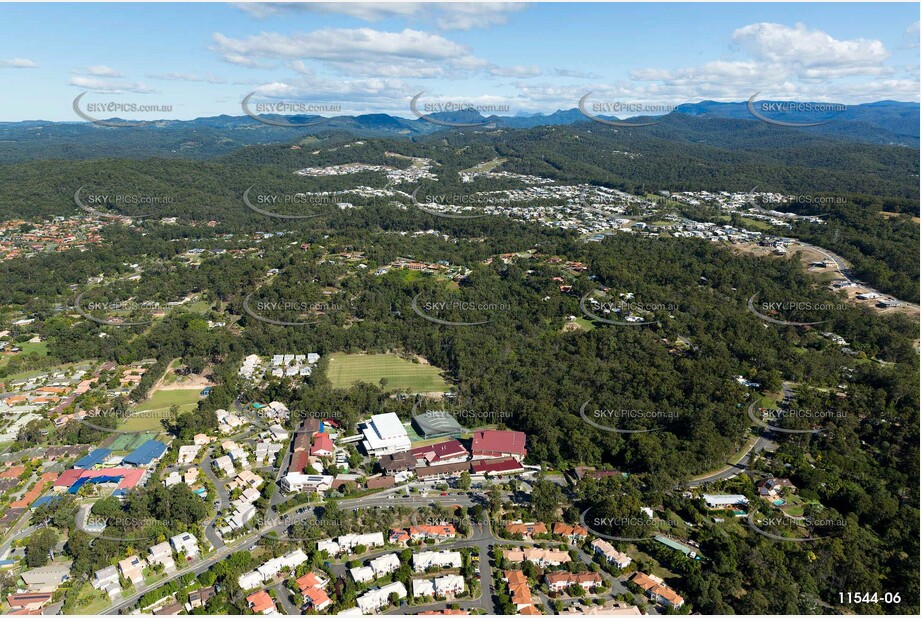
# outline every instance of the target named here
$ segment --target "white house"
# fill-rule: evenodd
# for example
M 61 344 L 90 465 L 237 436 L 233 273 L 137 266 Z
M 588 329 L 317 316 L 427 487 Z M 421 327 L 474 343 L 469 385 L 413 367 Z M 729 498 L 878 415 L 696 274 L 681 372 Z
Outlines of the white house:
M 166 572 L 174 570 L 176 565 L 174 561 L 171 547 L 169 542 L 164 542 L 151 546 L 149 549 L 148 564 L 161 564 Z
M 199 555 L 199 547 L 197 538 L 190 533 L 186 532 L 170 538 L 170 543 L 178 554 L 185 554 L 187 560 L 193 559 Z
M 462 563 L 461 553 L 454 551 L 443 551 L 439 552 L 425 551 L 414 554 L 412 559 L 413 569 L 417 572 L 421 572 L 433 566 L 441 568 L 459 568 Z
M 375 577 L 379 578 L 394 572 L 400 568 L 401 564 L 398 555 L 393 553 L 383 555 L 371 560 L 368 565 L 373 569 Z
M 608 563 L 614 564 L 620 568 L 626 568 L 633 561 L 630 557 L 614 548 L 610 543 L 602 539 L 597 539 L 591 543 L 594 553 L 603 555 Z
M 361 612 L 366 615 L 373 614 L 390 603 L 390 595 L 395 594 L 400 599 L 407 597 L 407 592 L 403 583 L 398 581 L 367 592 L 356 599 Z

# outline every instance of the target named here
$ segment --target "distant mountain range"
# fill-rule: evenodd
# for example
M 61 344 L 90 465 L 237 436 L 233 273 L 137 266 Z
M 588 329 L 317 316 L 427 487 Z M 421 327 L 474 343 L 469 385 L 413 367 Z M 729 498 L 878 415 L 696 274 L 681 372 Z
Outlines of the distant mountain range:
M 222 115 L 185 121 L 165 120 L 134 128 L 104 127 L 92 123 L 36 121 L 0 123 L 0 164 L 39 158 L 79 159 L 109 157 L 175 156 L 198 159 L 219 156 L 246 145 L 295 142 L 307 136 L 340 132 L 357 137 L 420 137 L 441 131 L 471 131 L 497 129 L 527 129 L 544 126 L 562 126 L 593 123 L 576 108 L 546 113 L 483 117 L 476 111 L 432 113 L 425 119 L 409 119 L 383 114 L 332 117 L 309 127 L 282 127 L 265 124 L 247 116 Z M 737 130 L 768 126 L 780 136 L 798 132 L 847 141 L 919 148 L 919 103 L 888 101 L 849 106 L 839 112 L 789 111 L 766 111 L 763 115 L 788 123 L 826 122 L 813 127 L 788 127 L 769 124 L 753 116 L 746 102 L 730 103 L 704 102 L 683 104 L 665 117 L 638 117 L 627 119 L 630 123 L 656 122 L 665 127 L 684 128 L 701 134 L 696 137 L 684 135 L 684 139 L 703 142 L 719 141 L 721 137 L 730 142 Z M 264 116 L 268 119 L 294 123 L 308 123 L 318 120 L 317 116 Z M 758 101 L 756 111 L 772 107 L 773 101 Z M 715 121 L 704 125 L 691 121 L 691 117 Z M 626 132 L 644 130 L 618 127 Z M 603 119 L 618 120 L 612 116 L 598 116 Z

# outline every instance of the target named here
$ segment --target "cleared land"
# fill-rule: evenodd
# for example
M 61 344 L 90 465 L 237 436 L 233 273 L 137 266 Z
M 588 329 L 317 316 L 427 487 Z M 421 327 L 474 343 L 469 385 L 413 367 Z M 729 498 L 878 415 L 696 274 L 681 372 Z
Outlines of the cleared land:
M 449 387 L 441 375 L 441 370 L 430 365 L 414 363 L 393 354 L 378 354 L 374 355 L 335 353 L 330 355 L 327 374 L 333 388 L 348 388 L 359 381 L 378 385 L 383 377 L 387 379 L 386 390 L 408 390 L 415 393 L 436 392 L 447 392 Z
M 177 405 L 180 413 L 195 410 L 199 399 L 200 388 L 183 389 L 174 388 L 170 389 L 157 390 L 144 402 L 137 407 L 132 416 L 124 419 L 117 429 L 124 431 L 162 431 L 162 421 L 172 416 L 170 411 L 172 406 Z

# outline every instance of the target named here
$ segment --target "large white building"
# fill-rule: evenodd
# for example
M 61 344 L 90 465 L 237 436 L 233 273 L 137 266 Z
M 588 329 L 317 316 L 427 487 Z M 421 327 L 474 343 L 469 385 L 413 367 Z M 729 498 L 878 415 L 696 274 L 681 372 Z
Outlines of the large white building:
M 414 571 L 421 572 L 432 566 L 443 568 L 460 568 L 462 563 L 461 553 L 454 551 L 443 551 L 439 552 L 423 551 L 414 554 L 412 560 Z
M 368 615 L 377 613 L 378 610 L 386 606 L 390 603 L 390 594 L 395 593 L 400 600 L 408 595 L 405 587 L 402 582 L 397 581 L 367 592 L 356 599 L 357 603 L 363 614 Z
M 386 413 L 372 416 L 370 420 L 366 423 L 362 431 L 364 438 L 363 445 L 369 455 L 378 457 L 389 454 L 406 451 L 412 447 L 405 428 L 396 413 Z
M 293 472 L 285 475 L 281 480 L 281 489 L 287 493 L 312 492 L 321 492 L 329 490 L 333 481 L 333 477 L 329 475 L 309 475 L 297 472 Z

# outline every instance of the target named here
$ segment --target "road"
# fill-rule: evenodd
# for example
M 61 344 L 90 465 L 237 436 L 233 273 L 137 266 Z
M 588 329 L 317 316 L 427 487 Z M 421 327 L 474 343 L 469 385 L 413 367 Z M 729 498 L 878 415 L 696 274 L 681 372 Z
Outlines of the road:
M 215 549 L 220 549 L 224 547 L 224 542 L 217 533 L 215 527 L 215 523 L 219 512 L 229 508 L 230 504 L 230 496 L 225 487 L 223 482 L 218 479 L 213 470 L 212 463 L 212 456 L 210 451 L 203 459 L 199 467 L 213 485 L 220 501 L 220 505 L 216 510 L 215 516 L 205 525 L 205 535 L 207 539 Z
M 173 573 L 168 577 L 157 582 L 153 586 L 141 585 L 135 588 L 135 592 L 129 596 L 125 597 L 102 613 L 108 615 L 120 613 L 124 609 L 131 608 L 141 596 L 150 590 L 157 588 L 188 573 L 200 574 L 242 548 L 247 547 L 264 536 L 274 532 L 280 534 L 291 525 L 314 516 L 311 508 L 302 514 L 292 513 L 289 522 L 261 528 L 241 538 L 230 545 L 226 545 L 216 550 L 214 554 L 203 560 L 197 561 Z M 447 504 L 473 504 L 473 500 L 468 496 L 464 495 L 437 496 L 425 498 L 417 496 L 406 500 L 381 498 L 377 496 L 350 499 L 338 501 L 338 507 L 353 510 L 376 506 L 421 505 L 433 502 Z
M 697 487 L 718 481 L 732 478 L 748 469 L 748 461 L 752 452 L 756 454 L 764 451 L 771 452 L 777 449 L 779 445 L 771 439 L 769 430 L 759 427 L 760 432 L 758 436 L 744 451 L 737 455 L 738 460 L 734 463 L 729 463 L 720 469 L 692 479 L 688 483 L 688 487 Z M 750 407 L 756 405 L 758 401 L 753 401 Z

